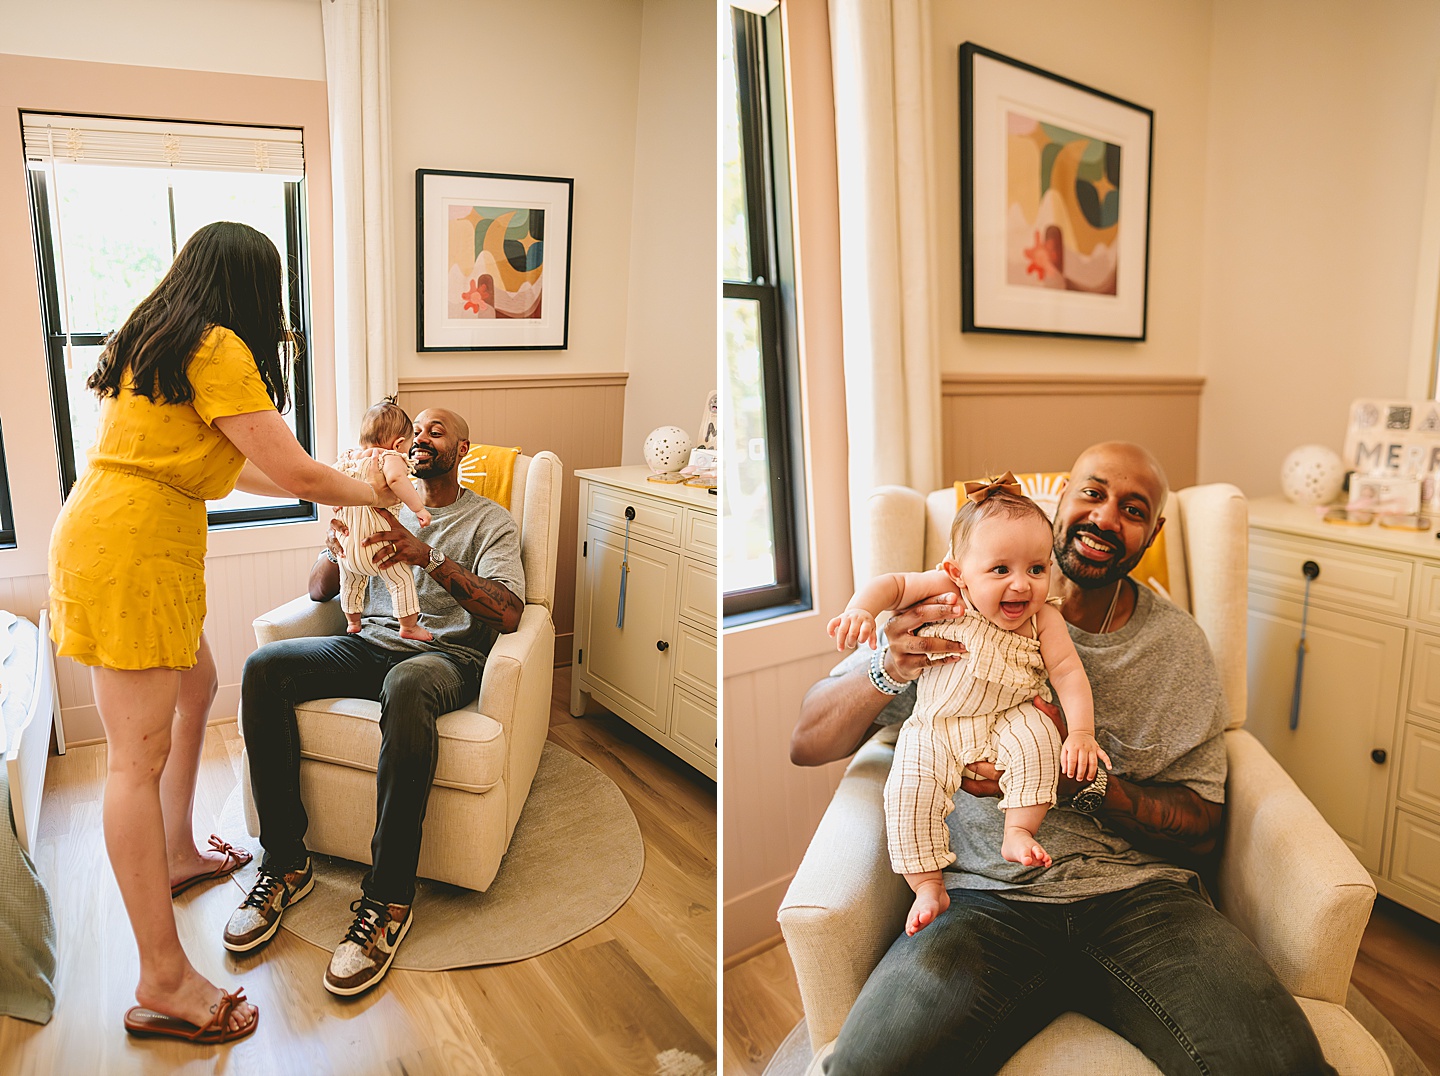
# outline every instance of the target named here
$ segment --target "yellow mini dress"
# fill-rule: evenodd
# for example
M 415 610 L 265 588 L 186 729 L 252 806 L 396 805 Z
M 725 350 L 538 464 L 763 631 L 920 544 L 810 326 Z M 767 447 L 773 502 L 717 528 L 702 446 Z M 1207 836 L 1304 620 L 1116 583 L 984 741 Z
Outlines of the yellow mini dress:
M 69 495 L 52 532 L 49 553 L 51 631 L 58 653 L 86 664 L 126 670 L 193 667 L 206 612 L 204 568 L 207 540 L 206 501 L 223 498 L 233 490 L 245 456 L 212 424 L 215 418 L 275 409 L 247 345 L 230 330 L 216 326 L 207 333 L 186 371 L 195 396 L 188 404 L 167 404 L 136 394 L 128 373 L 118 395 L 103 399 L 96 442 L 88 451 L 88 468 Z

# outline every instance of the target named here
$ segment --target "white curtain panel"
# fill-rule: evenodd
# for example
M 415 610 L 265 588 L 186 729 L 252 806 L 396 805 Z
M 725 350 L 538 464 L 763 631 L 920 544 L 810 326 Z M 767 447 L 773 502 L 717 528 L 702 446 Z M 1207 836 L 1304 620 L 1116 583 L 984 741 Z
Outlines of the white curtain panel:
M 329 102 L 334 232 L 336 395 L 339 448 L 357 444 L 361 417 L 367 408 L 398 389 L 398 375 L 390 140 L 387 0 L 321 0 Z
M 877 485 L 902 484 L 927 492 L 940 482 L 940 381 L 935 322 L 930 14 L 928 0 L 831 0 L 830 13 L 841 227 L 843 325 L 853 564 L 869 563 L 864 515 L 867 496 Z

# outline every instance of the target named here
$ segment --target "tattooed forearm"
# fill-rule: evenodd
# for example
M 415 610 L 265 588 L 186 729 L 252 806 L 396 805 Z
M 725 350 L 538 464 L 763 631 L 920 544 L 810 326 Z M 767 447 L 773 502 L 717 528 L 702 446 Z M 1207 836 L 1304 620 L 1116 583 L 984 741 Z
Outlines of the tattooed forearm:
M 1125 834 L 1138 846 L 1174 859 L 1184 860 L 1207 855 L 1216 849 L 1222 829 L 1223 805 L 1205 800 L 1191 789 L 1177 785 L 1141 785 L 1112 776 L 1103 809 L 1104 823 Z
M 466 611 L 502 633 L 516 631 L 523 608 L 523 602 L 501 583 L 480 577 L 456 565 L 453 560 L 446 559 L 434 573 L 434 577 Z

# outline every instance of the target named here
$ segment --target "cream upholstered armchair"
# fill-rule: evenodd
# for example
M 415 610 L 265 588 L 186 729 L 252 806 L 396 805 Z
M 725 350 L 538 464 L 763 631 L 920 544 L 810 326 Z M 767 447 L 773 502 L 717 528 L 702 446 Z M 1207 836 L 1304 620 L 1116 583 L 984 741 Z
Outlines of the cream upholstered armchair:
M 1259 948 L 1309 1017 L 1328 1059 L 1341 1073 L 1386 1074 L 1392 1070 L 1382 1049 L 1344 1007 L 1352 967 L 1376 892 L 1372 880 L 1346 846 L 1258 741 L 1242 728 L 1246 710 L 1246 505 L 1241 491 L 1230 485 L 1205 485 L 1174 492 L 1167 500 L 1165 557 L 1171 599 L 1192 612 L 1211 642 L 1229 706 L 1226 829 L 1216 897 L 1218 906 Z M 881 796 L 893 754 L 893 727 L 865 744 L 850 763 L 782 902 L 779 918 L 799 984 L 815 1058 L 810 1071 L 817 1074 L 862 986 L 902 927 L 912 896 L 902 878 L 889 870 Z M 869 507 L 872 558 L 864 574 L 923 569 L 942 559 L 956 502 L 953 488 L 923 496 L 910 488 L 884 487 L 871 495 Z M 1002 1076 L 1089 1071 L 1153 1076 L 1158 1070 L 1127 1041 L 1077 1013 L 1065 1013 L 1021 1049 L 1002 1069 Z
M 510 511 L 520 531 L 527 601 L 516 632 L 500 635 L 486 663 L 477 700 L 438 719 L 439 757 L 427 810 L 418 875 L 483 892 L 493 881 L 536 773 L 549 722 L 555 645 L 552 615 L 557 560 L 562 464 L 552 452 L 516 457 Z M 301 744 L 301 794 L 310 822 L 305 844 L 313 851 L 368 864 L 376 813 L 376 772 L 380 742 L 378 702 L 342 698 L 313 700 L 296 706 Z M 304 595 L 254 620 L 258 644 L 292 638 L 343 633 L 346 624 L 338 599 L 318 604 Z M 250 835 L 260 834 L 245 756 L 242 791 Z

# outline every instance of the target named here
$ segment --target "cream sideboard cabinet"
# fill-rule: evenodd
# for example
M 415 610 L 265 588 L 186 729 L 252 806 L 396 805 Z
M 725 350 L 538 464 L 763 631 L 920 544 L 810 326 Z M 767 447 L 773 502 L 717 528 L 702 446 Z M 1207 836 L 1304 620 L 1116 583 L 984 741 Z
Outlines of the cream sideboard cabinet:
M 570 709 L 573 716 L 583 716 L 591 697 L 712 778 L 717 775 L 717 497 L 704 489 L 648 482 L 648 466 L 576 470 L 580 488 L 573 671 Z M 622 564 L 626 564 L 623 622 L 619 622 Z
M 1440 922 L 1440 543 L 1433 528 L 1421 533 L 1324 523 L 1315 510 L 1276 499 L 1250 502 L 1248 708 L 1247 727 L 1279 761 L 1372 874 L 1381 894 Z M 1297 727 L 1290 729 L 1301 624 L 1307 637 Z M 1305 603 L 1307 563 L 1315 573 Z

